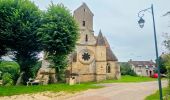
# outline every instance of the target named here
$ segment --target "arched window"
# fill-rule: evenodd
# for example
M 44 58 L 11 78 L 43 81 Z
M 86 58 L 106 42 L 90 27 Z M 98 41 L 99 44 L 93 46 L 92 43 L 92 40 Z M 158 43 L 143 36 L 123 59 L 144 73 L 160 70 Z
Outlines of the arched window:
M 106 69 L 106 73 L 111 73 L 111 68 L 110 63 L 107 63 Z
M 88 35 L 86 33 L 85 41 L 88 42 Z

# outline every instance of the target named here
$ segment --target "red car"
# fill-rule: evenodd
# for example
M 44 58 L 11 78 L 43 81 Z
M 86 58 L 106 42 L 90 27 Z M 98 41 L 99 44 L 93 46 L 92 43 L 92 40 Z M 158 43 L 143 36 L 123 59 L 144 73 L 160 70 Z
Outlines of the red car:
M 155 73 L 153 76 L 153 78 L 158 78 L 158 73 Z

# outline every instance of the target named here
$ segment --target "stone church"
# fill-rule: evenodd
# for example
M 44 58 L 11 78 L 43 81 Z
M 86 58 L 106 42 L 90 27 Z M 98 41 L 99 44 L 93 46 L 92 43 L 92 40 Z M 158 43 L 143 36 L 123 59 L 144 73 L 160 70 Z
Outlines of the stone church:
M 94 35 L 93 26 L 93 17 L 94 15 L 85 3 L 83 3 L 80 7 L 75 10 L 73 15 L 79 26 L 79 38 L 77 42 L 75 51 L 69 56 L 70 62 L 69 66 L 67 70 L 68 71 L 72 73 L 72 75 L 71 75 L 76 81 L 77 82 L 99 81 L 105 80 L 108 79 L 119 79 L 120 77 L 120 67 L 118 63 L 118 59 L 117 58 L 112 51 L 106 37 L 104 37 L 100 29 L 98 36 L 96 36 Z

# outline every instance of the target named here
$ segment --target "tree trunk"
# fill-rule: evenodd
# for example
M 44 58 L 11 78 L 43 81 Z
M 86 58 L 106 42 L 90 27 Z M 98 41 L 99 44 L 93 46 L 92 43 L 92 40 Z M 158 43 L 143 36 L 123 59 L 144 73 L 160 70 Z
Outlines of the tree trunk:
M 19 85 L 23 85 L 23 76 L 25 72 L 21 72 L 19 78 L 17 80 L 16 85 L 18 86 Z

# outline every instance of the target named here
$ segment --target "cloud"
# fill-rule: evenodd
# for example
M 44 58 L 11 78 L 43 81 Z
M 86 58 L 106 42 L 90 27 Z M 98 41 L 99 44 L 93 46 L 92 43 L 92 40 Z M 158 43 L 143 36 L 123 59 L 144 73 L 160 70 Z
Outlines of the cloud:
M 168 27 L 169 24 L 167 23 L 169 18 L 162 17 L 162 15 L 166 13 L 168 11 L 170 11 L 170 5 L 169 7 L 170 1 L 168 0 L 117 0 L 65 0 L 53 0 L 53 3 L 57 4 L 58 3 L 62 3 L 66 6 L 72 11 L 74 10 L 82 4 L 82 2 L 86 2 L 86 3 L 94 14 L 94 28 L 96 36 L 101 28 L 104 35 L 105 35 L 109 42 L 115 54 L 118 57 L 119 61 L 126 61 L 130 59 L 137 60 L 148 60 L 155 59 L 155 51 L 153 33 L 153 27 L 151 14 L 150 12 L 146 12 L 144 18 L 146 22 L 144 28 L 140 29 L 137 23 L 139 19 L 137 15 L 137 14 L 140 10 L 145 9 L 150 7 L 152 2 L 154 5 L 155 18 L 156 24 L 158 42 L 159 52 L 160 55 L 163 50 L 162 51 L 162 46 L 161 44 L 163 39 L 162 34 L 164 32 L 170 31 Z M 43 10 L 47 8 L 50 1 L 48 0 L 34 0 L 35 3 Z

